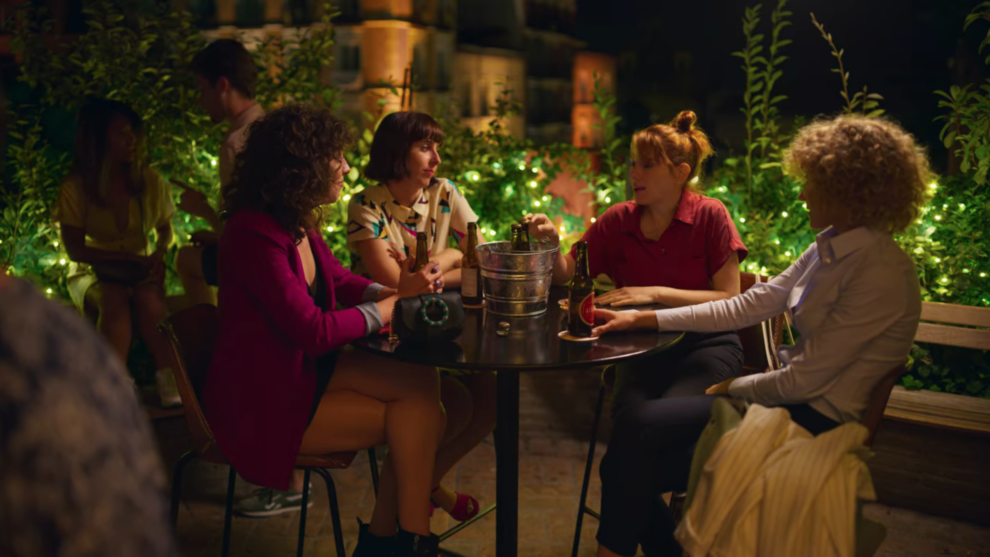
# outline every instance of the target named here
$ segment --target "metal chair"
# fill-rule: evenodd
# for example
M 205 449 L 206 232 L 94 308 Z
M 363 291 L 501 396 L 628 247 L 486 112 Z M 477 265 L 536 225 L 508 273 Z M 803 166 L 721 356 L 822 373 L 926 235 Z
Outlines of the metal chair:
M 580 543 L 581 530 L 585 513 L 600 521 L 600 513 L 587 505 L 587 497 L 597 437 L 604 402 L 614 386 L 615 374 L 614 366 L 604 369 L 596 404 L 583 479 L 572 549 L 572 557 L 577 557 Z M 742 375 L 765 371 L 771 365 L 768 361 L 763 323 L 738 331 L 743 348 L 744 359 Z M 782 343 L 784 316 L 780 315 L 770 319 L 768 331 L 772 331 L 772 346 L 777 347 Z M 677 520 L 682 512 L 686 494 L 682 492 L 673 492 L 670 507 L 673 517 Z M 740 273 L 741 291 L 744 292 L 758 282 L 767 282 L 769 278 L 747 273 Z
M 185 466 L 194 459 L 199 458 L 211 463 L 229 466 L 222 548 L 222 556 L 229 554 L 233 499 L 236 473 L 218 446 L 197 399 L 212 356 L 217 327 L 216 306 L 201 304 L 172 315 L 161 322 L 159 328 L 167 339 L 173 358 L 173 368 L 185 415 L 194 448 L 183 455 L 174 468 L 170 512 L 173 528 L 177 523 L 182 476 Z M 344 469 L 349 467 L 356 455 L 352 452 L 321 455 L 299 455 L 294 466 L 305 471 L 304 485 L 308 487 L 311 470 L 323 478 L 327 489 L 336 549 L 338 557 L 346 557 L 334 482 L 327 469 Z M 309 492 L 308 488 L 303 491 L 297 554 L 302 557 Z M 378 493 L 378 467 L 373 447 L 369 452 L 374 492 Z

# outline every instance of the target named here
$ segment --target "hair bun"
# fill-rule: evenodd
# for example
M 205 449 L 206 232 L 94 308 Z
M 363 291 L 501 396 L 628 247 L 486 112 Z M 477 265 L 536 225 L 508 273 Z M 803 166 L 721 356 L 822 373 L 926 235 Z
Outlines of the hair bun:
M 671 125 L 677 129 L 680 133 L 687 133 L 690 131 L 697 120 L 697 116 L 693 111 L 687 110 L 679 113 L 672 122 Z

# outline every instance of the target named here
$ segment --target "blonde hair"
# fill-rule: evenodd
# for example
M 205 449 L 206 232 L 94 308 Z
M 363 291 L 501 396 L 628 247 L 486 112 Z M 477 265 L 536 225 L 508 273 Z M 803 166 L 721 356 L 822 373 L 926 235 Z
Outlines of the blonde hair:
M 823 194 L 827 201 L 845 207 L 849 211 L 851 224 L 893 233 L 905 230 L 918 216 L 926 197 L 926 186 L 932 177 L 927 157 L 911 135 L 896 124 L 883 119 L 851 115 L 844 115 L 832 119 L 817 121 L 800 129 L 784 155 L 783 164 L 788 174 L 805 183 L 811 191 Z
M 631 147 L 632 156 L 635 160 L 640 158 L 652 164 L 663 163 L 671 167 L 675 167 L 683 163 L 689 164 L 691 170 L 687 182 L 700 175 L 701 166 L 705 159 L 714 153 L 706 133 L 695 126 L 697 115 L 692 111 L 682 111 L 668 124 L 656 124 L 638 132 L 633 137 Z

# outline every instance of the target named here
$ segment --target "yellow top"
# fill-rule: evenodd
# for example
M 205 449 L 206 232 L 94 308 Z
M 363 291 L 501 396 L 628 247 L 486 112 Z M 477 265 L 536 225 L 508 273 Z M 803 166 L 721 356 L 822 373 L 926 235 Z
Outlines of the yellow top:
M 86 245 L 100 250 L 129 252 L 138 255 L 150 255 L 148 231 L 170 224 L 175 210 L 171 194 L 171 186 L 154 170 L 150 168 L 145 171 L 146 190 L 141 200 L 144 211 L 136 199 L 131 198 L 128 223 L 125 231 L 119 231 L 112 213 L 109 209 L 90 202 L 85 195 L 80 177 L 71 175 L 64 180 L 55 206 L 54 220 L 62 224 L 84 229 L 86 237 Z

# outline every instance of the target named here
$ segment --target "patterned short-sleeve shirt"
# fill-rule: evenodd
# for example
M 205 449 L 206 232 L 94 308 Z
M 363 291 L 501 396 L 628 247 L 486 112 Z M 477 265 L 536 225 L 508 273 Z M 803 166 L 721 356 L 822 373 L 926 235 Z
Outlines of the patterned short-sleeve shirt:
M 369 187 L 352 197 L 348 210 L 348 246 L 353 255 L 354 272 L 367 276 L 367 270 L 357 255 L 356 243 L 371 239 L 381 239 L 393 243 L 408 256 L 415 250 L 417 232 L 426 232 L 431 256 L 437 255 L 449 246 L 451 238 L 458 244 L 466 233 L 468 223 L 476 221 L 477 216 L 454 183 L 446 179 L 438 178 L 433 181 L 429 187 L 423 189 L 419 199 L 410 207 L 403 206 L 395 199 L 385 185 Z

